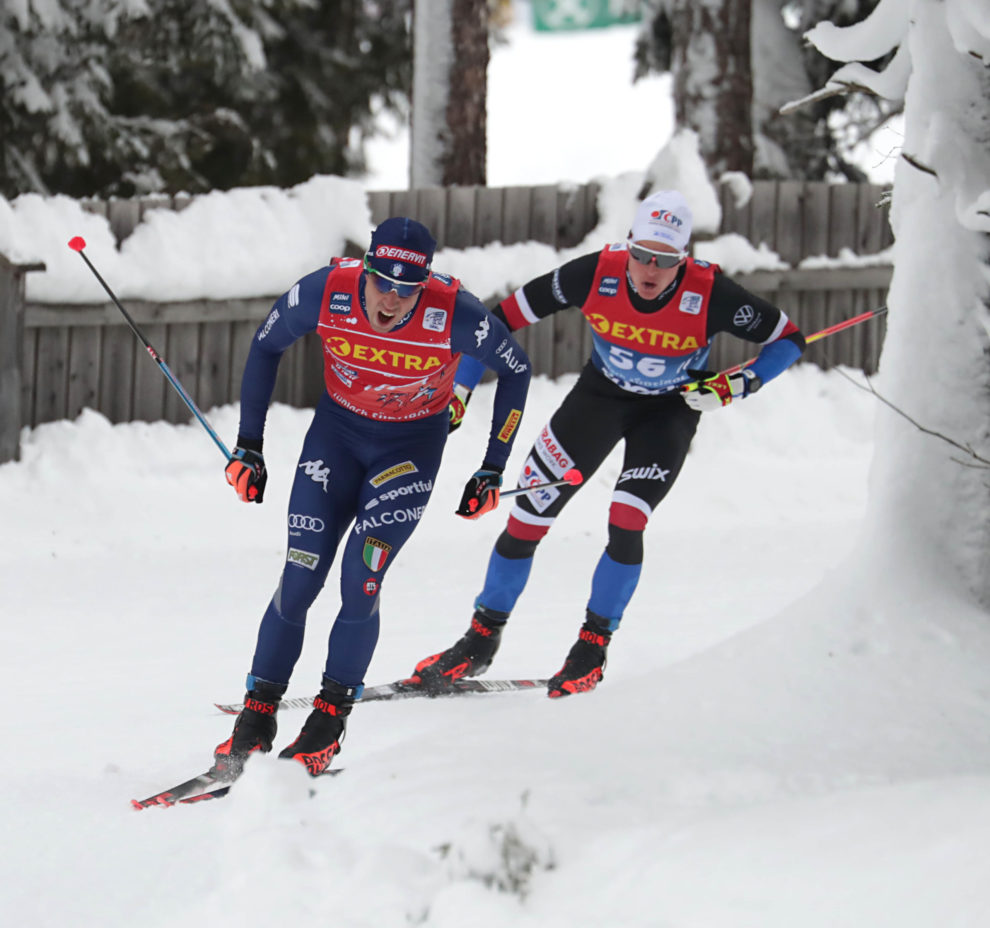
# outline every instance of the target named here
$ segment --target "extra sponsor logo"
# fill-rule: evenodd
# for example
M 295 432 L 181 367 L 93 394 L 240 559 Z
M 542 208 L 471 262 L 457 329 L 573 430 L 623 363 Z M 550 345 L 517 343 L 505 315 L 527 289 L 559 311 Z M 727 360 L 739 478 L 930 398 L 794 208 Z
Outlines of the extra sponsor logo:
M 346 314 L 351 312 L 352 304 L 352 293 L 345 291 L 334 291 L 331 295 L 329 306 L 329 312 L 337 314 Z
M 410 484 L 389 490 L 370 500 L 365 506 L 366 510 L 374 508 L 381 503 L 388 501 L 393 501 L 403 496 L 415 494 L 432 492 L 433 486 L 433 480 L 420 480 Z
M 587 318 L 594 331 L 610 340 L 620 340 L 652 347 L 682 351 L 694 350 L 700 347 L 696 338 L 692 336 L 682 337 L 675 333 L 614 321 L 594 312 Z
M 304 514 L 297 514 L 293 513 L 288 516 L 288 527 L 295 530 L 317 532 L 323 532 L 325 529 L 325 524 L 323 520 L 319 518 Z
M 261 330 L 258 334 L 257 339 L 259 342 L 265 338 L 279 318 L 279 312 L 277 308 L 274 308 L 271 312 Z
M 474 333 L 476 340 L 476 347 L 480 347 L 487 338 L 490 330 L 490 323 L 487 317 L 483 317 Z
M 409 354 L 386 347 L 377 347 L 359 342 L 353 342 L 347 337 L 334 335 L 326 339 L 325 349 L 335 358 L 349 358 L 356 362 L 360 361 L 380 364 L 386 368 L 393 370 L 398 369 L 404 370 L 429 371 L 442 365 L 442 360 L 438 355 L 420 354 Z
M 375 258 L 384 258 L 397 261 L 405 261 L 425 268 L 427 264 L 427 258 L 425 254 L 415 251 L 387 245 L 379 245 L 375 252 Z
M 564 449 L 550 427 L 546 425 L 542 430 L 535 444 L 535 448 L 539 457 L 551 472 L 555 478 L 561 478 L 565 472 L 574 467 L 574 461 L 570 454 Z
M 623 471 L 617 482 L 617 485 L 630 480 L 659 480 L 666 483 L 666 477 L 670 474 L 670 469 L 662 469 L 657 463 L 653 463 L 647 466 L 632 468 Z
M 366 536 L 363 551 L 363 559 L 365 563 L 371 570 L 376 572 L 382 569 L 392 549 L 392 546 L 374 537 Z
M 329 467 L 325 466 L 322 459 L 313 461 L 306 461 L 299 465 L 299 469 L 304 469 L 306 475 L 310 477 L 313 481 L 322 485 L 325 493 L 327 492 L 327 487 L 330 471 Z
M 701 311 L 703 300 L 703 294 L 687 291 L 682 294 L 679 306 L 679 311 L 691 315 L 699 315 Z M 696 345 L 691 347 L 698 347 Z
M 506 419 L 501 429 L 498 434 L 498 440 L 507 444 L 521 419 L 522 411 L 517 409 L 512 409 Z
M 310 570 L 315 570 L 320 559 L 319 555 L 296 548 L 289 548 L 287 558 L 287 562 L 306 568 Z
M 425 509 L 425 505 L 392 511 L 384 511 L 377 515 L 366 516 L 355 523 L 354 534 L 359 535 L 368 531 L 380 529 L 385 526 L 419 521 Z
M 619 291 L 619 278 L 610 276 L 606 276 L 601 279 L 598 290 L 598 294 L 605 296 L 616 296 Z
M 410 461 L 406 461 L 395 465 L 381 472 L 368 480 L 372 486 L 378 487 L 389 481 L 405 474 L 419 472 L 414 463 Z
M 438 308 L 427 308 L 425 311 L 422 324 L 423 328 L 430 331 L 443 332 L 445 328 L 448 314 L 446 310 Z

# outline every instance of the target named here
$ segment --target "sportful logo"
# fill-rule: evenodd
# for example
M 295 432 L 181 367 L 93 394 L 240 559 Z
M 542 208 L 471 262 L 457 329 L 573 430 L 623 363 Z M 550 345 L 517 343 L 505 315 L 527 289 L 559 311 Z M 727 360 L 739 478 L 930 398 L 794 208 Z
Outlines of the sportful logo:
M 375 252 L 375 257 L 409 262 L 424 267 L 427 265 L 427 258 L 425 254 L 414 251 L 393 246 L 379 245 Z
M 288 293 L 287 302 L 288 307 L 292 308 L 298 305 L 300 301 L 300 293 L 301 287 L 299 283 L 296 283 L 290 290 Z
M 288 528 L 304 531 L 323 532 L 325 528 L 325 524 L 322 519 L 304 514 L 290 514 L 288 518 Z
M 289 548 L 287 558 L 288 562 L 304 567 L 310 570 L 315 570 L 320 559 L 320 555 L 294 548 Z
M 305 474 L 311 478 L 314 482 L 322 484 L 324 492 L 327 492 L 328 479 L 330 472 L 329 467 L 325 467 L 322 460 L 307 461 L 299 465 L 299 469 L 305 469 Z

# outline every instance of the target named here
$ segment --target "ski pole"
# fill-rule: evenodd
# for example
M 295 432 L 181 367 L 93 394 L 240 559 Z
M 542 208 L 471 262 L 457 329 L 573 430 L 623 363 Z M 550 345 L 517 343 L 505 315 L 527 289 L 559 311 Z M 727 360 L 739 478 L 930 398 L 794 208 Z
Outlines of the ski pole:
M 188 408 L 198 420 L 224 455 L 225 459 L 230 459 L 230 452 L 190 396 L 170 370 L 165 362 L 143 334 L 127 311 L 85 253 L 86 241 L 80 236 L 75 236 L 68 242 L 68 246 L 79 254 L 123 316 L 132 331 L 142 343 L 152 358 Z
M 583 477 L 578 469 L 572 468 L 565 473 L 562 479 L 558 480 L 514 489 L 500 493 L 500 499 L 504 499 L 510 497 L 531 492 L 563 485 L 568 484 L 576 486 L 582 483 Z
M 881 306 L 827 327 L 805 337 L 805 343 L 809 344 L 816 341 L 863 322 L 881 315 L 888 311 L 888 307 Z M 730 375 L 738 372 L 757 359 L 752 358 L 718 373 L 722 375 Z M 689 391 L 699 389 L 700 380 L 682 385 L 679 389 Z

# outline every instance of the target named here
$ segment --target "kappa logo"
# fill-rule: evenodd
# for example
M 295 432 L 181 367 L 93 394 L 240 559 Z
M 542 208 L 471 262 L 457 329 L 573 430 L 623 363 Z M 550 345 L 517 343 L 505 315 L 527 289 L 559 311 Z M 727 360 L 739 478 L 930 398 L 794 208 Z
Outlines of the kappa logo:
M 294 548 L 289 548 L 287 558 L 287 562 L 306 568 L 310 570 L 315 570 L 320 559 L 319 555 Z
M 474 333 L 476 340 L 476 347 L 480 347 L 487 338 L 490 330 L 490 324 L 487 317 L 483 317 Z
M 322 459 L 314 461 L 307 461 L 299 465 L 299 469 L 304 469 L 306 475 L 310 477 L 314 482 L 322 484 L 324 492 L 326 493 L 330 471 L 329 467 L 325 466 Z
M 755 315 L 755 310 L 751 305 L 745 304 L 737 309 L 733 318 L 733 324 L 738 327 L 743 327 L 752 322 Z

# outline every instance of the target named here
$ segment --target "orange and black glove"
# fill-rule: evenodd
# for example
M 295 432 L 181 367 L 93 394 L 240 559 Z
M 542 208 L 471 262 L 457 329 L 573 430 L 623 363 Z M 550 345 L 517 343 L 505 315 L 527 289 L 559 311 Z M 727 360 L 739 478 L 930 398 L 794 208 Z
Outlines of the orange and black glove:
M 238 445 L 234 448 L 225 470 L 227 482 L 234 487 L 239 498 L 244 502 L 262 503 L 267 479 L 267 473 L 260 443 L 256 440 L 239 440 Z M 244 447 L 249 443 L 257 447 Z
M 494 510 L 498 504 L 502 479 L 501 472 L 487 467 L 482 469 L 476 472 L 467 482 L 456 514 L 468 519 L 474 519 L 487 512 Z

